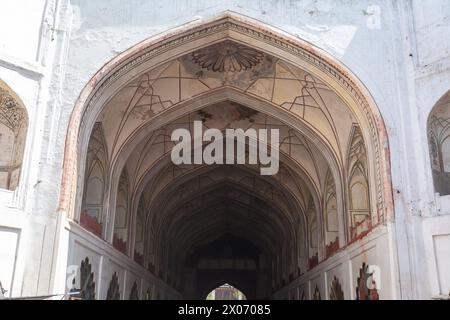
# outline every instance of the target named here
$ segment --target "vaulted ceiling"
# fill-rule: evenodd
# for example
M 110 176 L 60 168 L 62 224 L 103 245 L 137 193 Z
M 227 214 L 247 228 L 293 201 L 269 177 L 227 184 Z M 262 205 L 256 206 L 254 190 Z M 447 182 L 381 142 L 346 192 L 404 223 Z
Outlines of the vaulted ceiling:
M 311 267 L 311 259 L 319 255 L 319 241 L 322 247 L 338 238 L 337 208 L 343 196 L 342 192 L 337 196 L 336 186 L 342 186 L 344 174 L 349 164 L 348 155 L 357 122 L 353 114 L 340 97 L 324 83 L 307 72 L 287 62 L 236 42 L 224 41 L 196 51 L 160 65 L 137 76 L 114 95 L 106 104 L 96 121 L 102 137 L 103 148 L 94 148 L 98 159 L 104 154 L 112 192 L 110 210 L 115 208 L 115 225 L 120 221 L 116 236 L 126 242 L 129 249 L 145 257 L 146 266 L 176 287 L 182 286 L 184 267 L 200 247 L 231 236 L 248 242 L 262 255 L 272 273 L 271 286 L 279 286 L 289 277 L 298 275 Z M 278 129 L 280 133 L 280 171 L 274 176 L 260 176 L 258 165 L 174 165 L 169 157 L 175 144 L 171 139 L 171 133 L 177 129 L 184 128 L 194 136 L 193 121 L 201 121 L 204 129 Z M 331 197 L 333 216 L 323 217 L 322 212 Z

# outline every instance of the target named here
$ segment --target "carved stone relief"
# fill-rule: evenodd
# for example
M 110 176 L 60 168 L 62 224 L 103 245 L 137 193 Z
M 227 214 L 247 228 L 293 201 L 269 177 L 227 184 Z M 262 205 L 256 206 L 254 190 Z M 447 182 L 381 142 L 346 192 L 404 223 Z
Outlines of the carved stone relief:
M 111 280 L 110 279 L 109 287 L 107 293 L 106 300 L 120 300 L 120 294 L 119 281 L 117 273 L 114 273 Z

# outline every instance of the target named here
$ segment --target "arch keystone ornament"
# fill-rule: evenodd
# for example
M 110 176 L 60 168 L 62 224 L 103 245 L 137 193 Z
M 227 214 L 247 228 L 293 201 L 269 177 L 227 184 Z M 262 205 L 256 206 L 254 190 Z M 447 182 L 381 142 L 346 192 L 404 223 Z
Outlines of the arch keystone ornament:
M 216 72 L 237 72 L 249 69 L 259 64 L 263 58 L 263 53 L 249 47 L 235 43 L 231 41 L 225 41 L 194 52 L 192 55 L 192 60 L 205 69 Z
M 262 67 L 261 53 L 283 61 L 301 69 L 334 91 L 349 108 L 358 123 L 366 145 L 370 191 L 372 219 L 372 227 L 393 218 L 393 207 L 388 140 L 383 120 L 373 99 L 362 83 L 342 64 L 328 54 L 309 43 L 258 21 L 232 12 L 226 12 L 216 17 L 189 24 L 150 38 L 140 43 L 116 57 L 102 68 L 85 87 L 78 98 L 71 117 L 66 139 L 60 205 L 60 211 L 75 220 L 79 220 L 83 191 L 83 177 L 90 134 L 102 109 L 116 92 L 145 72 L 162 66 L 166 63 L 187 55 L 195 56 L 194 63 L 198 63 L 207 72 L 218 72 L 222 70 L 237 73 L 242 70 Z M 252 99 L 264 103 L 258 96 L 225 87 L 196 94 L 194 98 L 208 97 L 223 101 L 239 95 L 245 100 Z M 195 102 L 192 98 L 166 109 L 161 113 L 168 116 L 181 111 L 182 105 Z M 273 103 L 267 103 L 267 109 L 272 104 L 271 112 L 288 121 L 295 118 L 282 108 L 273 108 Z M 339 156 L 335 156 L 335 172 L 345 167 L 344 160 Z M 225 45 L 229 48 L 221 56 L 215 46 Z M 311 90 L 313 83 L 306 76 L 306 89 Z M 127 140 L 137 139 L 138 134 L 136 130 Z M 249 57 L 250 52 L 255 52 L 253 58 Z M 336 187 L 343 189 L 344 185 Z

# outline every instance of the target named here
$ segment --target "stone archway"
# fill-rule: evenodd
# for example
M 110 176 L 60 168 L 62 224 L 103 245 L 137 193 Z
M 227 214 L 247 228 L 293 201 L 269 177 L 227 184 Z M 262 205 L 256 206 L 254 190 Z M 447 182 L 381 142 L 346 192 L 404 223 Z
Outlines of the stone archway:
M 213 242 L 236 232 L 250 242 L 259 246 L 242 253 L 241 261 L 258 261 L 251 268 L 256 281 L 248 290 L 257 296 L 255 283 L 264 282 L 262 292 L 267 295 L 280 288 L 351 242 L 362 237 L 373 228 L 393 218 L 388 142 L 384 125 L 375 103 L 359 80 L 337 61 L 312 45 L 253 20 L 229 12 L 210 20 L 182 27 L 143 42 L 123 53 L 100 70 L 82 92 L 73 112 L 66 141 L 60 209 L 70 219 L 81 222 L 86 190 L 90 185 L 85 172 L 93 166 L 93 185 L 100 183 L 102 192 L 87 208 L 94 208 L 100 212 L 91 214 L 100 226 L 96 234 L 136 261 L 171 286 L 183 290 L 181 280 L 187 272 L 181 266 L 205 241 Z M 279 127 L 282 131 L 282 177 L 267 180 L 259 179 L 250 169 L 231 168 L 229 173 L 220 169 L 207 173 L 214 180 L 198 189 L 199 198 L 179 191 L 202 176 L 195 168 L 174 168 L 167 159 L 173 144 L 166 139 L 170 130 L 196 119 L 208 126 L 218 125 L 221 130 L 242 125 L 249 127 Z M 210 258 L 197 254 L 191 266 L 195 274 L 197 266 Z M 232 211 L 236 218 L 223 230 L 223 217 Z M 204 221 L 201 214 L 212 209 L 215 215 Z M 193 234 L 182 226 L 187 221 L 192 221 Z M 93 132 L 101 138 L 95 138 L 95 148 L 91 148 Z M 267 216 L 258 218 L 258 214 L 266 210 Z M 89 157 L 91 149 L 96 150 L 95 157 Z M 252 182 L 242 183 L 238 175 Z M 254 217 L 245 221 L 247 212 Z M 266 193 L 258 194 L 263 185 Z M 255 224 L 253 230 L 244 224 Z M 120 220 L 120 232 L 115 231 Z M 228 263 L 243 263 L 232 259 Z M 208 279 L 208 283 L 222 279 Z

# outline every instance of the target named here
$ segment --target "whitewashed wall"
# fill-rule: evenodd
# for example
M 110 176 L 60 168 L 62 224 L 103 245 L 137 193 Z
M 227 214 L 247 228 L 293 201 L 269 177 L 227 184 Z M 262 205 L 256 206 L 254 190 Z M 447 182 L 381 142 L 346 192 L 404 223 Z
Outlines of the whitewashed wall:
M 0 248 L 0 280 L 7 291 L 6 296 L 12 296 L 35 295 L 49 292 L 49 283 L 38 286 L 37 278 L 49 279 L 49 274 L 44 270 L 50 263 L 51 251 L 43 252 L 42 247 L 51 243 L 54 237 L 48 217 L 40 217 L 34 214 L 36 206 L 45 207 L 46 203 L 38 205 L 35 201 L 34 191 L 39 183 L 40 176 L 39 163 L 41 155 L 46 108 L 49 76 L 53 71 L 52 61 L 55 50 L 49 48 L 47 24 L 43 24 L 44 18 L 50 24 L 52 15 L 52 4 L 42 0 L 21 0 L 17 1 L 3 1 L 1 5 L 0 32 L 0 79 L 4 82 L 17 94 L 24 104 L 28 113 L 29 121 L 23 166 L 19 186 L 15 192 L 0 189 L 0 236 L 2 244 Z M 52 195 L 48 195 L 47 199 L 51 201 Z

